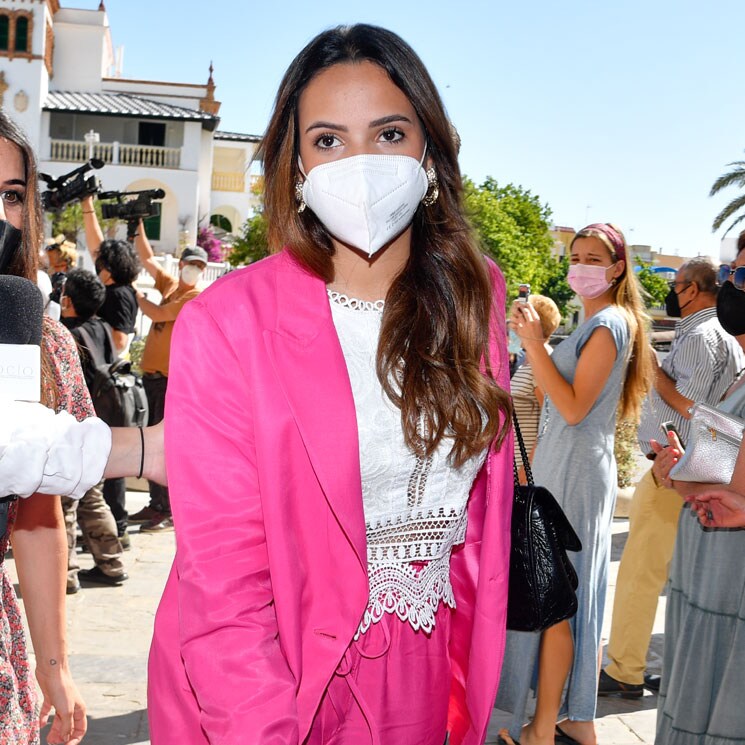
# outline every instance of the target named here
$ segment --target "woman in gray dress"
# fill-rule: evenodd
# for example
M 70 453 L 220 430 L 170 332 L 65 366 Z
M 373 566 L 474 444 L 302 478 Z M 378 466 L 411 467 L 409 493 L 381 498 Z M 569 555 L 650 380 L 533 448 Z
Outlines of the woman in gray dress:
M 681 456 L 682 449 L 671 434 L 669 446 L 659 452 L 653 468 L 655 477 L 676 490 L 693 504 L 694 510 L 681 510 L 668 583 L 662 677 L 658 700 L 656 745 L 745 745 L 745 708 L 743 704 L 743 673 L 745 666 L 745 496 L 745 447 L 741 449 L 730 484 L 725 488 L 713 485 L 669 480 L 669 470 Z M 745 351 L 745 250 L 739 252 L 732 273 L 726 264 L 719 276 L 722 283 L 717 302 L 717 316 L 724 329 L 734 336 Z M 717 408 L 745 419 L 745 378 L 741 374 Z
M 525 745 L 553 745 L 555 739 L 596 745 L 594 722 L 600 636 L 610 557 L 611 524 L 617 489 L 614 438 L 617 411 L 627 418 L 637 418 L 640 403 L 649 386 L 652 366 L 645 330 L 646 321 L 637 281 L 627 264 L 626 242 L 619 229 L 604 223 L 586 227 L 573 238 L 568 282 L 582 300 L 586 319 L 549 357 L 543 346 L 539 318 L 530 304 L 514 303 L 510 325 L 520 337 L 537 382 L 545 394 L 533 467 L 535 482 L 548 488 L 560 503 L 583 543 L 583 551 L 570 555 L 579 576 L 577 615 L 540 633 L 509 632 L 497 706 L 514 714 L 510 730 L 501 732 L 504 741 L 519 740 Z M 533 721 L 524 728 L 526 704 L 531 687 L 538 693 Z M 570 671 L 566 695 L 562 695 Z

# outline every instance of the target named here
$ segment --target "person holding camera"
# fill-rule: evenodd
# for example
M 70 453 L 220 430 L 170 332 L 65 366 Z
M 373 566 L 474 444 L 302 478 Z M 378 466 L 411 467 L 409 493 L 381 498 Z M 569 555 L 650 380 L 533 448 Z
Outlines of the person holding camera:
M 88 195 L 81 200 L 86 239 L 90 255 L 96 267 L 96 271 L 106 288 L 106 297 L 99 313 L 100 318 L 111 326 L 117 354 L 122 354 L 127 349 L 130 335 L 134 333 L 138 307 L 133 286 L 141 268 L 137 259 L 137 255 L 131 244 L 125 241 L 113 239 L 105 240 L 94 207 L 93 195 Z
M 88 195 L 81 200 L 88 250 L 95 264 L 97 274 L 105 286 L 106 293 L 103 304 L 98 311 L 98 316 L 111 327 L 111 335 L 115 346 L 114 355 L 121 355 L 127 350 L 130 337 L 135 330 L 138 307 L 134 289 L 132 283 L 136 280 L 141 268 L 134 247 L 128 241 L 113 239 L 105 240 L 94 208 L 93 195 Z M 119 538 L 125 540 L 128 517 L 126 506 L 126 485 L 123 479 L 105 479 L 103 490 L 103 495 L 116 520 Z
M 505 743 L 518 740 L 524 745 L 551 745 L 570 742 L 597 745 L 594 723 L 601 628 L 610 561 L 611 530 L 617 487 L 614 439 L 617 415 L 636 420 L 640 403 L 651 383 L 651 350 L 646 339 L 646 317 L 638 283 L 629 260 L 625 237 L 612 223 L 596 223 L 579 230 L 570 246 L 570 265 L 566 281 L 582 301 L 586 320 L 549 355 L 541 319 L 531 302 L 514 302 L 509 323 L 522 342 L 537 385 L 545 394 L 533 464 L 535 482 L 547 488 L 556 498 L 581 540 L 582 550 L 569 556 L 578 576 L 578 614 L 539 633 L 508 631 L 505 660 L 496 706 L 513 714 L 509 733 L 500 733 Z M 536 712 L 530 724 L 523 728 L 530 689 L 536 689 Z
M 141 291 L 135 291 L 140 310 L 152 321 L 143 353 L 142 361 L 143 379 L 149 407 L 149 425 L 155 425 L 163 419 L 169 368 L 171 337 L 176 319 L 186 303 L 199 295 L 198 281 L 207 264 L 208 256 L 204 249 L 194 246 L 187 247 L 183 250 L 179 263 L 179 279 L 173 279 L 157 262 L 141 221 L 134 241 L 142 265 L 155 281 L 155 288 L 161 295 L 162 299 L 159 305 L 147 299 Z M 173 530 L 173 525 L 168 488 L 150 480 L 150 504 L 128 519 L 131 523 L 141 522 L 141 531 L 154 533 Z
M 123 545 L 118 536 L 117 525 L 110 508 L 103 497 L 101 483 L 87 490 L 80 501 L 63 496 L 62 503 L 67 531 L 68 545 L 68 569 L 67 594 L 77 593 L 80 588 L 79 577 L 85 581 L 108 585 L 119 585 L 128 578 L 122 562 Z M 94 359 L 99 358 L 111 364 L 116 357 L 109 327 L 96 314 L 103 303 L 106 293 L 104 286 L 98 277 L 85 270 L 76 269 L 69 272 L 61 300 L 62 322 L 70 331 L 78 345 L 83 371 L 88 387 L 91 391 L 96 373 Z M 93 557 L 95 566 L 88 570 L 80 570 L 76 555 L 76 523 L 80 524 L 84 539 Z M 97 355 L 92 349 L 95 345 Z

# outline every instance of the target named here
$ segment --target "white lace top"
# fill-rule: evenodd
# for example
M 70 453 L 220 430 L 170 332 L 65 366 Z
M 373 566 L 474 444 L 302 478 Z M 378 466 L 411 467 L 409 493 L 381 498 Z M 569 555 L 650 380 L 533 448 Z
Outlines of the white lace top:
M 394 614 L 417 630 L 432 631 L 435 614 L 441 602 L 455 608 L 450 576 L 450 556 L 452 547 L 464 541 L 467 521 L 466 505 L 472 484 L 486 457 L 486 452 L 457 468 L 452 467 L 447 459 L 452 443 L 444 441 L 434 455 L 426 458 L 413 454 L 404 443 L 400 412 L 384 393 L 376 374 L 375 363 L 384 302 L 359 301 L 329 290 L 332 314 L 348 369 L 357 416 L 363 501 L 366 527 L 370 599 L 357 633 L 363 633 L 387 613 Z

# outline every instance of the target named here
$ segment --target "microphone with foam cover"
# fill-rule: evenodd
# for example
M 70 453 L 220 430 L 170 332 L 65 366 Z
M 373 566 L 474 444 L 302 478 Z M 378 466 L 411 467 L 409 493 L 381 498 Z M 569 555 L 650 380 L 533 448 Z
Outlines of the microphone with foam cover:
M 40 351 L 43 311 L 43 299 L 40 291 L 34 283 L 26 279 L 9 275 L 0 275 L 0 398 L 7 400 L 40 401 L 41 358 Z

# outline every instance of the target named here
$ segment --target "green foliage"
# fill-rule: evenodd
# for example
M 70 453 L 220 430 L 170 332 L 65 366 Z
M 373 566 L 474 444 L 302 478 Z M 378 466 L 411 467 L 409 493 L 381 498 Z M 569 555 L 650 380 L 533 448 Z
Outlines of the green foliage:
M 131 341 L 128 354 L 131 364 L 131 368 L 134 373 L 138 375 L 142 375 L 142 370 L 141 365 L 143 353 L 147 338 L 147 335 L 143 337 L 136 337 Z
M 637 265 L 641 268 L 636 275 L 646 295 L 645 299 L 647 306 L 659 305 L 664 304 L 665 298 L 669 291 L 669 286 L 667 281 L 658 274 L 652 271 L 652 264 L 637 257 L 635 259 Z
M 483 250 L 497 262 L 504 273 L 510 297 L 516 297 L 518 284 L 530 283 L 532 293 L 542 293 L 547 286 L 559 287 L 558 265 L 551 252 L 553 242 L 549 232 L 551 211 L 547 205 L 542 205 L 538 197 L 519 186 L 508 184 L 502 187 L 489 176 L 480 187 L 465 179 L 465 202 L 467 214 L 480 239 Z M 559 304 L 561 297 L 553 299 Z
M 616 426 L 614 451 L 617 467 L 617 483 L 619 488 L 626 488 L 633 485 L 637 461 L 638 446 L 637 439 L 637 424 L 631 421 L 618 419 Z
M 267 222 L 262 212 L 258 212 L 252 217 L 248 218 L 242 226 L 239 237 L 234 240 L 232 248 L 226 258 L 229 263 L 234 267 L 246 265 L 261 259 L 269 255 L 267 236 Z
M 540 293 L 554 300 L 562 316 L 566 317 L 568 313 L 568 308 L 569 304 L 575 296 L 575 292 L 572 290 L 567 281 L 567 275 L 570 263 L 568 257 L 565 256 L 559 260 L 550 262 L 547 268 L 549 271 L 548 277 Z
M 715 232 L 722 227 L 727 220 L 734 218 L 725 232 L 726 234 L 745 219 L 745 194 L 741 194 L 727 204 L 714 219 L 711 230 Z M 736 161 L 728 164 L 730 170 L 716 179 L 711 188 L 709 196 L 714 196 L 724 189 L 734 185 L 742 189 L 745 185 L 745 161 Z
M 77 243 L 79 237 L 84 238 L 84 221 L 80 202 L 75 201 L 69 204 L 59 212 L 50 213 L 52 220 L 52 235 L 55 236 L 61 233 L 70 241 Z M 116 224 L 117 220 L 103 220 L 101 210 L 101 202 L 94 200 L 94 207 L 99 224 L 106 236 Z

